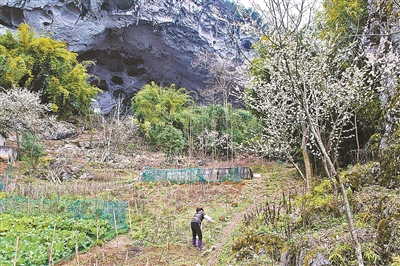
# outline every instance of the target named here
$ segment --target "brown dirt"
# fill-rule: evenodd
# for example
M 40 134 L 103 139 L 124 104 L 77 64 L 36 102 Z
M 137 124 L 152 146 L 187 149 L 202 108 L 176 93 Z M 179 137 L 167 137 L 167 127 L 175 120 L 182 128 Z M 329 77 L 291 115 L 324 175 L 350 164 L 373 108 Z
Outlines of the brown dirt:
M 137 265 L 175 265 L 188 266 L 193 264 L 186 263 L 188 256 L 193 257 L 199 257 L 199 252 L 195 249 L 188 247 L 190 246 L 170 245 L 167 247 L 136 247 L 131 245 L 132 241 L 129 236 L 121 236 L 102 246 L 95 247 L 88 252 L 83 254 L 79 254 L 78 259 L 75 256 L 70 262 L 61 262 L 55 265 L 58 266 L 74 266 L 78 264 L 81 265 L 102 265 L 106 266 L 119 265 L 130 266 Z M 175 263 L 171 264 L 169 258 L 173 258 L 174 262 Z
M 107 266 L 122 265 L 127 266 L 131 266 L 147 265 L 151 266 L 156 265 L 174 265 L 187 266 L 192 265 L 188 260 L 192 261 L 199 257 L 199 251 L 189 246 L 176 245 L 172 244 L 164 247 L 139 247 L 132 244 L 134 241 L 130 236 L 124 235 L 110 241 L 101 246 L 94 247 L 86 253 L 80 254 L 69 261 L 56 263 L 56 266 L 96 265 Z M 174 264 L 170 264 L 172 260 Z
M 216 244 L 215 246 L 215 250 L 210 257 L 207 263 L 207 265 L 211 266 L 215 265 L 218 259 L 218 258 L 222 251 L 222 247 L 225 242 L 227 241 L 233 230 L 239 223 L 241 221 L 245 214 L 247 214 L 253 210 L 257 205 L 261 203 L 262 196 L 261 193 L 255 195 L 252 205 L 234 216 L 231 221 L 229 221 L 227 225 L 222 232 L 221 241 Z
M 6 163 L 2 162 L 0 162 L 0 175 L 3 175 L 5 172 L 9 167 L 10 166 Z

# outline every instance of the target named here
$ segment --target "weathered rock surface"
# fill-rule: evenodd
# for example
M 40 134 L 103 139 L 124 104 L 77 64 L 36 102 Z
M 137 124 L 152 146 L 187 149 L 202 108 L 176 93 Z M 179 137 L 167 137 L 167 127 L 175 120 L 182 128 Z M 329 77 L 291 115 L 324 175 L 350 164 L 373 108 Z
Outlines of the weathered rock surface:
M 376 58 L 388 58 L 386 68 L 391 68 L 394 70 L 399 71 L 399 65 L 389 56 L 394 56 L 398 58 L 400 51 L 400 20 L 398 19 L 400 12 L 400 7 L 397 3 L 389 2 L 385 0 L 368 0 L 369 16 L 367 26 L 365 30 L 364 41 L 364 45 L 368 48 L 368 52 L 376 55 Z M 380 98 L 382 106 L 385 110 L 384 119 L 382 119 L 382 124 L 381 129 L 382 139 L 380 145 L 381 150 L 387 148 L 387 143 L 386 142 L 392 133 L 400 119 L 400 104 L 398 101 L 398 97 L 393 97 L 399 89 L 397 89 L 399 82 L 397 77 L 391 74 L 386 76 L 385 71 L 382 76 L 382 86 L 380 89 Z
M 3 0 L 0 4 L 0 23 L 10 29 L 14 29 L 22 22 L 28 23 L 39 32 L 50 32 L 53 38 L 65 41 L 71 51 L 78 53 L 80 60 L 92 60 L 97 64 L 88 71 L 100 78 L 90 81 L 102 89 L 103 93 L 98 98 L 98 106 L 103 113 L 108 113 L 115 104 L 118 97 L 122 98 L 128 106 L 132 96 L 145 84 L 151 81 L 167 86 L 173 83 L 188 90 L 198 92 L 207 87 L 209 72 L 190 69 L 190 65 L 193 59 L 202 54 L 208 53 L 228 60 L 234 69 L 246 66 L 243 56 L 239 51 L 240 46 L 248 48 L 254 40 L 231 22 L 240 20 L 235 10 L 234 6 L 222 0 L 191 0 L 76 0 Z

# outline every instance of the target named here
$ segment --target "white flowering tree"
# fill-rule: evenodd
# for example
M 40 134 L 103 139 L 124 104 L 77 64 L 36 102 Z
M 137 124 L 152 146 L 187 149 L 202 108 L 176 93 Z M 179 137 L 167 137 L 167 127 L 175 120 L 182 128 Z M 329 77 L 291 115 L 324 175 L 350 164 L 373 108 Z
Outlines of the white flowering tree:
M 325 41 L 316 37 L 316 33 L 312 29 L 306 28 L 300 32 L 277 32 L 263 38 L 259 43 L 257 49 L 260 53 L 260 57 L 253 67 L 253 79 L 249 90 L 246 95 L 246 103 L 260 115 L 264 129 L 262 148 L 266 149 L 269 154 L 284 156 L 294 164 L 305 180 L 306 186 L 309 182 L 297 165 L 294 156 L 297 150 L 301 149 L 306 166 L 309 152 L 321 159 L 327 174 L 336 192 L 336 182 L 344 201 L 346 213 L 360 264 L 362 265 L 361 247 L 357 239 L 345 187 L 338 176 L 335 164 L 341 141 L 345 138 L 353 136 L 351 124 L 354 111 L 358 108 L 367 100 L 368 90 L 364 85 L 367 68 L 359 68 L 360 63 L 353 54 L 354 49 L 337 49 L 332 42 Z
M 49 117 L 46 115 L 50 110 L 50 104 L 42 104 L 40 98 L 40 93 L 32 92 L 25 88 L 13 88 L 3 92 L 0 91 L 0 130 L 14 137 L 18 145 L 19 145 L 22 132 L 28 131 L 34 134 L 42 134 L 47 129 Z
M 310 23 L 304 23 L 304 18 L 310 18 L 304 8 L 306 1 L 275 0 L 265 2 L 266 8 L 261 8 L 267 13 L 268 23 L 263 29 L 263 36 L 255 47 L 259 57 L 253 63 L 251 70 L 252 74 L 252 82 L 246 94 L 246 102 L 250 108 L 259 114 L 264 130 L 255 148 L 261 149 L 263 153 L 284 157 L 293 163 L 305 181 L 305 189 L 309 186 L 311 175 L 311 165 L 308 158 L 310 153 L 320 159 L 335 191 L 335 199 L 339 191 L 343 199 L 344 207 L 349 224 L 351 234 L 355 247 L 359 265 L 364 265 L 361 248 L 354 225 L 346 190 L 337 173 L 336 164 L 339 149 L 343 139 L 354 137 L 354 131 L 353 118 L 355 110 L 364 104 L 368 100 L 369 92 L 368 82 L 364 81 L 368 71 L 363 62 L 363 55 L 357 56 L 357 50 L 353 47 L 340 48 L 336 46 L 333 40 L 321 39 Z M 296 162 L 298 158 L 303 158 L 306 171 L 304 173 Z

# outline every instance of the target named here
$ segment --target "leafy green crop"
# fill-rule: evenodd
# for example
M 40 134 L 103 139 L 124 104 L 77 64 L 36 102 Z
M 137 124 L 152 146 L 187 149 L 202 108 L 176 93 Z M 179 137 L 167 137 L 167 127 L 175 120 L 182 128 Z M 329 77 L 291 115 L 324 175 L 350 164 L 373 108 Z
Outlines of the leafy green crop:
M 96 224 L 96 220 L 74 220 L 66 215 L 54 216 L 45 216 L 25 217 L 17 218 L 10 214 L 1 213 L 0 216 L 0 242 L 3 246 L 0 250 L 0 265 L 13 265 L 17 243 L 18 236 L 19 236 L 17 265 L 47 265 L 51 249 L 52 257 L 55 262 L 71 256 L 75 250 L 76 244 L 80 252 L 88 249 L 96 243 L 97 235 L 97 229 L 99 239 L 104 239 L 109 231 L 114 231 L 109 221 L 103 220 L 98 220 L 98 230 Z

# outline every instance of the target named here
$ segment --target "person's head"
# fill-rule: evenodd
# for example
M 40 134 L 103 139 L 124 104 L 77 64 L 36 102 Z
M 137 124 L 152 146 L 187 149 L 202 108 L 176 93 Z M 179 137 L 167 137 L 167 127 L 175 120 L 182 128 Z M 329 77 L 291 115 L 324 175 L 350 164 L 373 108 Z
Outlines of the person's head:
M 196 212 L 204 211 L 204 209 L 200 207 L 197 207 L 196 210 Z

